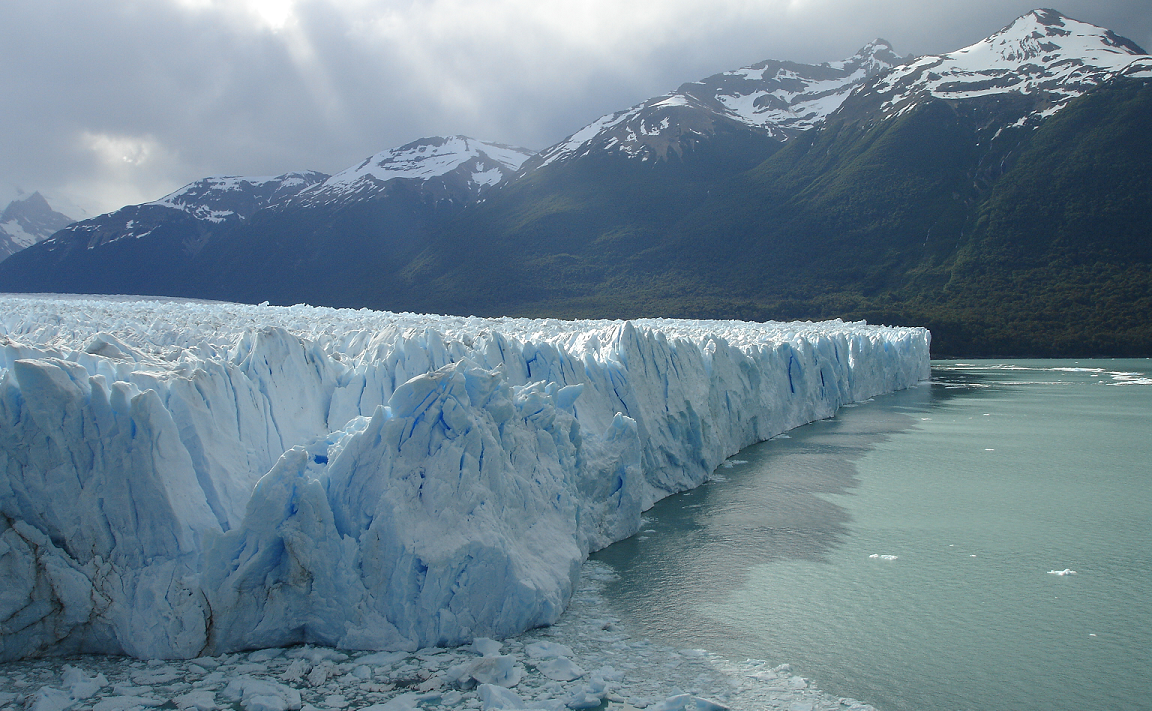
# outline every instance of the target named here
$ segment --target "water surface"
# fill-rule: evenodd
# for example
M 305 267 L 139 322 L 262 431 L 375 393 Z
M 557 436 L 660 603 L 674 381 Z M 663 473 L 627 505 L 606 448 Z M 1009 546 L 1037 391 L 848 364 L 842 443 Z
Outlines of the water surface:
M 1152 708 L 1152 364 L 1148 360 L 1090 361 L 936 362 L 931 383 L 840 411 L 839 415 L 742 451 L 707 485 L 657 504 L 641 534 L 595 554 L 621 576 L 608 591 L 612 608 L 656 642 L 707 649 L 733 659 L 756 658 L 787 664 L 831 693 L 860 698 L 883 710 Z

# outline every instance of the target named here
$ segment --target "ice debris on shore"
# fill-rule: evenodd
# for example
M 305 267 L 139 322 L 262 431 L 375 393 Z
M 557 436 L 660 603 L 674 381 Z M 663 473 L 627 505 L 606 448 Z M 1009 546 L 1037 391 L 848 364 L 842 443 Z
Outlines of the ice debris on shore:
M 413 650 L 512 635 L 559 619 L 588 553 L 637 531 L 641 512 L 663 496 L 698 485 L 740 448 L 831 414 L 841 405 L 911 385 L 928 376 L 929 334 L 924 330 L 836 322 L 775 324 L 657 320 L 626 322 L 459 318 L 344 310 L 151 300 L 5 296 L 0 305 L 0 660 L 90 652 L 185 659 L 257 648 L 318 644 L 349 650 Z
M 705 711 L 781 709 L 791 711 L 875 711 L 855 699 L 831 697 L 784 665 L 755 660 L 733 664 L 701 650 L 676 650 L 635 638 L 613 614 L 600 590 L 613 579 L 611 570 L 599 562 L 586 565 L 571 605 L 555 625 L 502 641 L 481 638 L 463 647 L 422 649 L 414 652 L 357 652 L 310 646 L 268 649 L 181 661 L 137 660 L 121 657 L 85 656 L 0 663 L 0 711 L 142 711 L 159 708 L 193 711 L 374 711 L 538 709 L 549 711 L 594 708 L 610 711 Z M 556 679 L 555 669 L 568 669 L 567 678 Z

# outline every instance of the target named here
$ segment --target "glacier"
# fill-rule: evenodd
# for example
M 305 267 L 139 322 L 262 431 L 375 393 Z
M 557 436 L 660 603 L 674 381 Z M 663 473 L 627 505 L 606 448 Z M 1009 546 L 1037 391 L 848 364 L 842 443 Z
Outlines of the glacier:
M 642 512 L 663 496 L 701 484 L 723 460 L 746 446 L 836 412 L 839 406 L 914 385 L 928 376 L 930 335 L 927 330 L 848 323 L 755 323 L 680 320 L 574 321 L 434 316 L 351 310 L 126 298 L 6 295 L 0 306 L 0 660 L 89 652 L 172 659 L 306 643 L 352 650 L 411 650 L 507 636 L 556 621 L 569 599 L 588 553 L 637 532 Z

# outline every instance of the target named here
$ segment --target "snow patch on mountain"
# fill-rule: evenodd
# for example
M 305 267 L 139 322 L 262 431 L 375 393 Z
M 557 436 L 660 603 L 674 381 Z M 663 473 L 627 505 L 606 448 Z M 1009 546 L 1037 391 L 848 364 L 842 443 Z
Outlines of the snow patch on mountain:
M 293 172 L 277 176 L 249 177 L 231 176 L 209 177 L 187 185 L 161 199 L 145 204 L 169 208 L 187 213 L 200 220 L 219 224 L 232 217 L 247 218 L 257 210 L 283 200 L 308 187 L 327 179 L 327 175 L 313 171 L 303 172 Z
M 328 309 L 125 299 L 1 297 L 0 307 L 0 478 L 0 660 L 84 651 L 167 659 L 311 642 L 349 649 L 413 649 L 512 634 L 556 621 L 570 597 L 586 554 L 637 531 L 642 511 L 660 497 L 703 483 L 719 464 L 742 447 L 835 412 L 838 406 L 913 385 L 928 375 L 929 335 L 926 331 L 848 323 L 758 323 L 651 320 L 631 322 L 460 318 Z
M 511 177 L 534 152 L 527 149 L 481 141 L 463 136 L 424 138 L 402 146 L 377 153 L 355 166 L 340 172 L 302 193 L 294 202 L 311 204 L 364 198 L 385 190 L 391 181 L 404 181 L 412 183 L 452 182 L 466 194 L 473 197 Z
M 881 76 L 866 89 L 883 97 L 883 116 L 904 114 L 929 97 L 948 100 L 961 100 L 1015 93 L 1033 96 L 1038 101 L 1031 115 L 1040 118 L 1056 112 L 1074 98 L 1117 75 L 1137 76 L 1148 67 L 1149 57 L 1139 46 L 1109 30 L 1066 17 L 1053 10 L 1035 10 L 1019 18 L 1006 28 L 981 41 L 952 53 L 922 57 Z
M 599 151 L 613 151 L 646 160 L 666 158 L 669 150 L 677 150 L 677 140 L 684 134 L 703 136 L 713 133 L 717 122 L 727 121 L 761 130 L 773 138 L 783 141 L 817 125 L 836 109 L 853 90 L 868 79 L 902 62 L 885 40 L 877 39 L 848 59 L 816 65 L 771 60 L 685 84 L 672 93 L 652 99 L 626 110 L 603 116 L 560 143 L 542 152 L 531 164 L 538 167 Z

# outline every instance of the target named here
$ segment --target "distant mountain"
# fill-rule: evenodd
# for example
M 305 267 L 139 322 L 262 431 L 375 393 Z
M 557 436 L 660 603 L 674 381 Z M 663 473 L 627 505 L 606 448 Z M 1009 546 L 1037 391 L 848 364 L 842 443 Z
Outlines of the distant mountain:
M 413 240 L 438 221 L 507 181 L 532 152 L 458 136 L 423 139 L 370 157 L 358 165 L 331 176 L 316 172 L 296 172 L 274 177 L 214 177 L 196 181 L 156 201 L 128 207 L 71 225 L 54 236 L 0 280 L 12 290 L 163 294 L 249 300 L 253 298 L 324 303 L 340 291 L 373 283 L 344 280 L 340 273 L 373 266 L 375 257 L 392 262 L 412 253 Z
M 119 210 L 75 223 L 54 236 L 42 249 L 56 253 L 70 253 L 75 249 L 96 250 L 124 240 L 176 241 L 180 246 L 179 251 L 188 256 L 197 253 L 212 236 L 225 233 L 260 209 L 284 200 L 309 186 L 322 181 L 329 176 L 321 173 L 288 173 L 275 177 L 210 177 L 192 183 L 156 201 L 125 207 Z
M 10 255 L 45 239 L 74 221 L 70 218 L 53 210 L 48 203 L 38 191 L 28 196 L 11 202 L 0 214 L 0 261 Z
M 297 174 L 265 182 L 237 179 L 204 180 L 166 198 L 71 226 L 0 265 L 0 290 L 151 293 L 256 302 L 323 304 L 465 314 L 575 317 L 844 318 L 930 326 L 936 355 L 1152 355 L 1152 110 L 1152 58 L 1128 39 L 1049 10 L 1035 10 L 982 41 L 951 53 L 903 61 L 880 39 L 847 60 L 817 66 L 769 61 L 683 85 L 676 91 L 600 119 L 539 154 L 460 137 L 426 139 L 378 154 L 337 175 Z

